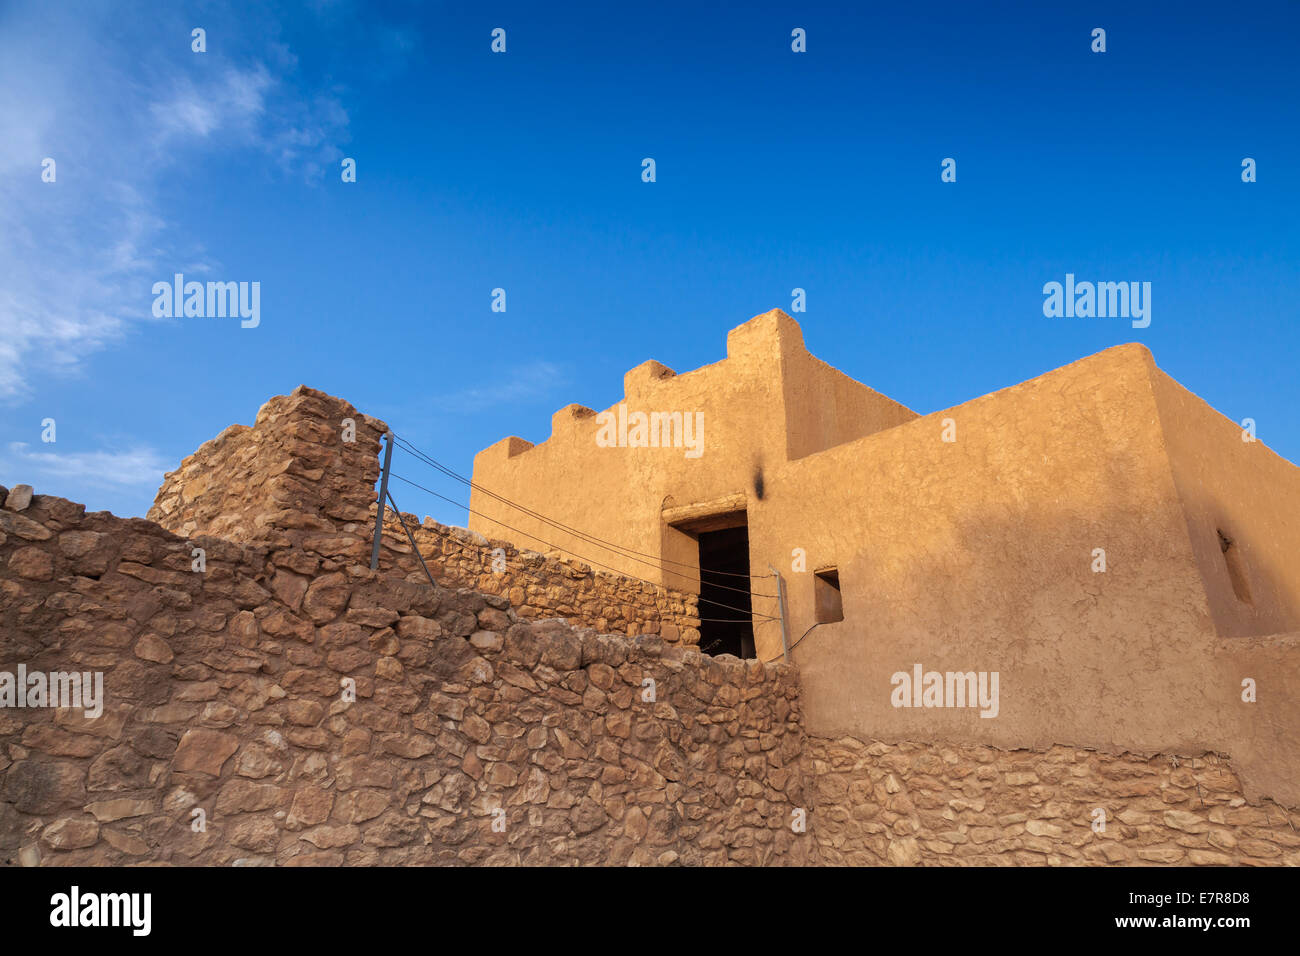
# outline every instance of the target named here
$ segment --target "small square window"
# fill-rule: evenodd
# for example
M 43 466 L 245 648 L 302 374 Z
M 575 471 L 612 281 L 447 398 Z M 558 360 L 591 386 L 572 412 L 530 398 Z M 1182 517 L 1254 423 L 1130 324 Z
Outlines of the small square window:
M 820 623 L 832 623 L 844 620 L 838 568 L 830 568 L 815 572 L 814 576 L 816 621 Z

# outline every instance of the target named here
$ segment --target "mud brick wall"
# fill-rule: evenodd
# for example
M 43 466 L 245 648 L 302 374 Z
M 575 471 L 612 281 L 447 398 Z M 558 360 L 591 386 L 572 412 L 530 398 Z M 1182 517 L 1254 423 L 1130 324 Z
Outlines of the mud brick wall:
M 815 785 L 816 824 L 813 828 L 822 863 L 856 865 L 1300 865 L 1300 815 L 1271 802 L 1250 805 L 1228 763 L 1212 753 L 1188 757 L 1116 755 L 1056 746 L 1042 753 L 989 749 L 810 738 L 806 772 Z M 1105 812 L 1105 832 L 1092 829 L 1098 807 Z
M 290 552 L 281 559 L 284 587 L 302 587 L 291 576 L 316 572 L 320 558 L 337 564 L 368 563 L 372 543 L 381 441 L 388 425 L 327 394 L 300 385 L 291 395 L 272 398 L 258 412 L 254 426 L 232 425 L 167 474 L 147 518 L 180 535 L 204 534 Z M 477 533 L 405 516 L 435 580 L 450 588 L 465 587 L 507 597 L 524 618 L 565 617 L 580 625 L 629 635 L 658 634 L 671 643 L 698 644 L 697 596 L 598 571 L 575 559 L 518 549 L 507 542 L 490 542 Z M 384 524 L 380 568 L 423 573 L 401 526 L 392 519 Z M 504 549 L 504 571 L 492 571 L 493 549 Z M 346 422 L 352 422 L 351 442 L 344 440 Z
M 815 843 L 791 829 L 792 811 L 810 800 L 799 766 L 803 745 L 796 674 L 787 666 L 708 658 L 654 636 L 599 635 L 558 621 L 521 621 L 503 597 L 445 589 L 290 549 L 251 546 L 208 537 L 179 538 L 148 521 L 92 513 L 61 499 L 38 495 L 19 510 L 0 510 L 0 671 L 103 671 L 106 702 L 101 717 L 47 708 L 0 708 L 0 862 L 7 864 L 208 864 L 801 863 L 811 861 Z M 206 550 L 206 571 L 193 571 L 192 547 Z M 344 678 L 355 681 L 355 701 L 344 700 Z M 195 808 L 206 815 L 206 830 L 194 831 Z

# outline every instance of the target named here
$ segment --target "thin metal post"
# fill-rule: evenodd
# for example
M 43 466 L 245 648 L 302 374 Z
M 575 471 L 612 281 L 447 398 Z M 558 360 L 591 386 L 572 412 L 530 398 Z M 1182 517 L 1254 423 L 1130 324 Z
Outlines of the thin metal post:
M 377 505 L 376 520 L 370 565 L 371 570 L 377 570 L 383 523 L 388 495 L 387 491 L 393 448 L 392 431 L 385 434 L 386 446 L 382 470 L 381 483 Z
M 401 513 L 395 501 L 389 492 L 388 499 L 392 505 L 394 513 L 406 534 L 417 559 L 421 565 L 430 583 L 436 590 L 437 585 L 424 560 L 419 550 L 416 542 L 411 531 L 406 525 Z
M 783 649 L 783 660 L 789 662 L 788 632 L 787 627 L 783 580 L 779 572 L 769 564 L 769 569 L 776 579 L 778 590 L 778 606 L 781 628 L 781 634 Z

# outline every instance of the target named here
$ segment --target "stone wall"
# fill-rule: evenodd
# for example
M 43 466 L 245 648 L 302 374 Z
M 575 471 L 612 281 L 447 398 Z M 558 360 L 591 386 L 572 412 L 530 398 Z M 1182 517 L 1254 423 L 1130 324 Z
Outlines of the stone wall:
M 699 640 L 698 596 L 630 578 L 602 572 L 576 559 L 519 549 L 507 541 L 490 540 L 474 531 L 443 525 L 426 518 L 421 522 L 411 513 L 402 516 L 435 580 L 450 587 L 464 587 L 505 597 L 523 618 L 563 617 L 581 626 L 630 635 L 655 634 L 672 644 L 697 645 Z M 382 543 L 381 567 L 394 566 L 410 573 L 421 572 L 399 520 L 390 513 L 386 518 Z
M 372 544 L 381 440 L 388 426 L 333 396 L 300 385 L 291 395 L 274 397 L 262 406 L 253 426 L 234 425 L 196 451 L 166 476 L 147 518 L 180 535 L 204 534 L 285 551 L 283 587 L 304 587 L 294 574 L 315 572 L 320 559 L 337 565 L 368 561 Z M 435 580 L 449 588 L 465 587 L 507 597 L 524 618 L 563 616 L 581 625 L 629 635 L 658 634 L 671 643 L 698 644 L 697 596 L 598 571 L 575 559 L 520 550 L 511 545 L 407 514 L 406 521 Z M 424 575 L 401 526 L 391 519 L 385 523 L 379 567 Z M 492 569 L 495 548 L 504 550 L 500 573 Z
M 362 414 L 345 401 L 301 385 L 291 395 L 273 397 L 260 408 L 254 426 L 232 425 L 182 461 L 178 469 L 166 475 L 146 518 L 180 535 L 206 534 L 244 543 L 310 548 L 314 542 L 328 545 L 330 536 L 361 531 L 376 497 L 374 485 L 381 471 L 377 456 L 386 423 Z
M 1003 865 L 1296 865 L 1300 859 L 1294 812 L 1272 803 L 1247 801 L 1228 761 L 1212 753 L 1185 757 L 1113 755 L 1062 747 L 1036 752 L 811 738 L 803 730 L 797 676 L 790 667 L 709 657 L 653 636 L 600 635 L 557 620 L 523 620 L 504 597 L 431 586 L 418 575 L 380 571 L 292 549 L 174 536 L 148 521 L 95 514 L 62 499 L 0 493 L 0 663 L 0 672 L 100 671 L 108 700 L 94 720 L 75 709 L 0 707 L 0 862 L 53 865 L 140 862 L 285 865 L 581 863 Z M 1096 808 L 1106 811 L 1106 831 L 1093 831 Z M 204 549 L 205 569 L 194 570 L 195 547 Z M 343 679 L 354 681 L 355 700 L 345 699 Z M 806 809 L 807 832 L 790 827 Z
M 804 748 L 795 675 L 789 667 L 709 658 L 651 636 L 598 635 L 557 620 L 522 622 L 503 597 L 447 589 L 297 550 L 174 536 L 149 521 L 118 519 L 51 496 L 0 511 L 0 672 L 102 671 L 107 704 L 93 720 L 77 709 L 0 708 L 0 862 L 51 865 L 150 862 L 214 864 L 799 863 L 812 861 L 813 841 L 789 828 L 793 810 L 809 802 L 798 761 Z M 194 547 L 204 549 L 205 568 L 194 570 Z M 355 683 L 355 701 L 346 700 L 345 678 Z M 196 808 L 205 816 L 205 830 L 195 831 Z
M 1042 753 L 920 744 L 864 743 L 852 738 L 810 738 L 805 771 L 815 787 L 815 834 L 822 863 L 838 865 L 1300 865 L 1299 814 L 1271 802 L 1248 803 L 1228 762 L 1211 753 L 1191 757 L 1116 755 L 1056 746 Z M 1104 811 L 1105 831 L 1093 830 L 1096 809 Z

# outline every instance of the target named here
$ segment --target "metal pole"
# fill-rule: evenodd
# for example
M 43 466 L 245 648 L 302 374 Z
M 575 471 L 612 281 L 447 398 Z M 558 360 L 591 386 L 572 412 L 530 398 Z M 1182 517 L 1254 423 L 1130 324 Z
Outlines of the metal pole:
M 380 548 L 383 522 L 387 500 L 387 492 L 393 448 L 392 434 L 390 430 L 385 436 L 386 446 L 382 470 L 381 483 L 377 505 L 376 520 L 370 565 L 371 570 L 377 570 Z
M 436 582 L 433 578 L 419 550 L 413 535 L 406 524 L 398 507 L 395 501 L 389 492 L 388 499 L 392 505 L 395 515 L 405 531 L 414 553 L 422 567 L 430 583 L 436 590 L 437 586 Z
M 779 572 L 769 564 L 769 569 L 776 579 L 778 590 L 778 606 L 781 628 L 781 634 L 783 649 L 783 660 L 789 662 L 789 653 L 788 638 L 783 580 Z

